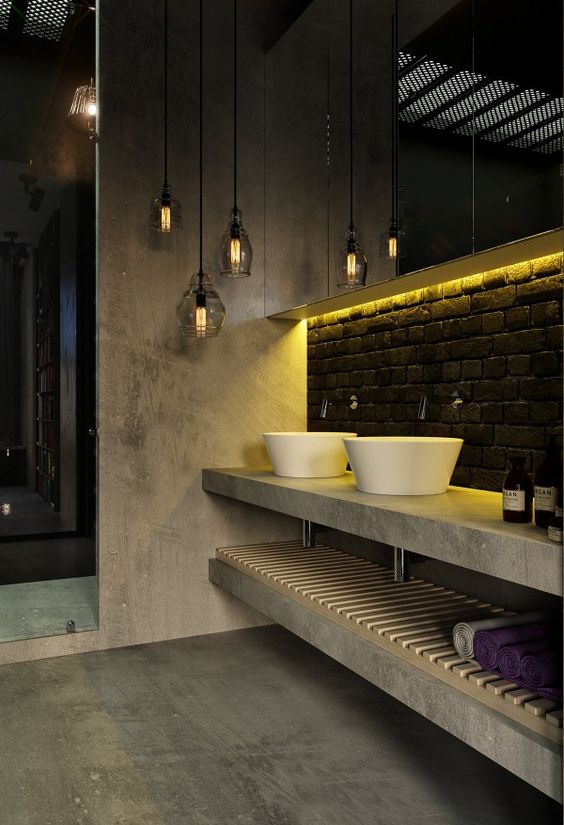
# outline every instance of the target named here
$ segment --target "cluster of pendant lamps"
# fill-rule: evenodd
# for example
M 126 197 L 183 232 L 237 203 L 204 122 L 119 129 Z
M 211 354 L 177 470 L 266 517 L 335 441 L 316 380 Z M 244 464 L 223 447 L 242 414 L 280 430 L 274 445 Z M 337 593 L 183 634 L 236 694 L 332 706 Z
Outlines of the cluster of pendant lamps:
M 199 37 L 199 269 L 191 278 L 177 308 L 177 321 L 183 333 L 188 336 L 201 338 L 219 336 L 225 321 L 225 308 L 213 283 L 212 275 L 203 271 L 203 2 L 200 0 Z M 238 65 L 237 44 L 237 0 L 233 0 L 233 87 L 234 109 L 233 154 L 234 200 L 227 229 L 222 239 L 219 251 L 219 266 L 222 277 L 239 278 L 251 276 L 252 249 L 247 233 L 242 224 L 241 212 L 237 204 L 238 117 L 237 72 Z M 150 225 L 156 231 L 168 233 L 182 226 L 181 204 L 172 198 L 168 172 L 168 0 L 164 0 L 164 168 L 163 183 L 160 196 L 154 199 L 151 205 Z

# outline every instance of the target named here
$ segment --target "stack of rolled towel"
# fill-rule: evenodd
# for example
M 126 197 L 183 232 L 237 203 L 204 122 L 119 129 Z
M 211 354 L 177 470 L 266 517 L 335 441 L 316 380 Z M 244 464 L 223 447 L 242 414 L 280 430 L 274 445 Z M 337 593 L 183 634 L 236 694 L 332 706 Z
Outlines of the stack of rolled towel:
M 454 628 L 453 635 L 455 648 L 462 657 L 476 660 L 484 670 L 498 674 L 508 681 L 548 699 L 562 703 L 562 636 L 557 622 L 545 613 L 528 613 L 510 616 L 506 615 L 472 622 L 460 622 Z

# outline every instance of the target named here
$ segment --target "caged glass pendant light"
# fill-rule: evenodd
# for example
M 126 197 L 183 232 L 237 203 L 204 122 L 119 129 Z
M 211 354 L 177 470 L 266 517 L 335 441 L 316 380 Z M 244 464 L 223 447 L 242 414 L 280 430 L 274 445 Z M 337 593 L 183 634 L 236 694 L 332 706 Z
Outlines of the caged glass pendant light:
M 358 241 L 357 231 L 353 218 L 354 186 L 354 143 L 353 136 L 354 114 L 353 51 L 353 0 L 349 0 L 349 129 L 350 151 L 349 169 L 350 179 L 350 219 L 344 248 L 339 252 L 337 268 L 337 285 L 342 288 L 356 288 L 365 284 L 367 271 L 367 260 Z
M 392 103 L 391 117 L 392 121 L 392 132 L 391 136 L 392 148 L 392 178 L 391 182 L 392 198 L 392 214 L 387 232 L 382 233 L 380 240 L 380 257 L 396 261 L 396 276 L 399 272 L 398 262 L 400 257 L 405 257 L 405 242 L 404 233 L 400 230 L 399 219 L 399 186 L 398 163 L 399 135 L 399 115 L 398 98 L 399 86 L 398 65 L 399 57 L 398 34 L 398 0 L 395 0 L 395 9 L 392 18 L 392 93 L 391 97 Z
M 237 0 L 233 0 L 233 30 L 234 34 L 233 55 L 233 83 L 234 115 L 233 122 L 234 126 L 233 143 L 233 178 L 234 203 L 227 228 L 222 239 L 219 255 L 219 262 L 220 272 L 224 277 L 237 278 L 246 277 L 251 274 L 252 248 L 246 231 L 242 224 L 242 216 L 237 204 L 237 175 L 238 145 L 237 141 L 238 125 L 238 81 L 237 70 L 238 66 L 237 43 L 238 38 L 237 21 Z
M 86 135 L 94 140 L 97 138 L 96 129 L 97 105 L 96 88 L 92 78 L 88 85 L 79 86 L 76 90 L 74 94 L 70 109 L 65 121 L 68 128 L 78 133 Z
M 163 117 L 164 149 L 164 170 L 163 183 L 160 195 L 151 202 L 150 225 L 152 229 L 165 233 L 181 228 L 182 224 L 181 206 L 179 202 L 171 198 L 171 188 L 168 182 L 168 0 L 164 0 L 164 94 Z
M 182 332 L 187 336 L 200 338 L 209 337 L 215 337 L 220 334 L 225 321 L 225 308 L 212 282 L 212 276 L 203 272 L 203 2 L 200 0 L 200 49 L 199 64 L 200 80 L 199 93 L 200 97 L 199 106 L 199 270 L 191 278 L 188 288 L 183 294 L 177 309 L 177 321 Z

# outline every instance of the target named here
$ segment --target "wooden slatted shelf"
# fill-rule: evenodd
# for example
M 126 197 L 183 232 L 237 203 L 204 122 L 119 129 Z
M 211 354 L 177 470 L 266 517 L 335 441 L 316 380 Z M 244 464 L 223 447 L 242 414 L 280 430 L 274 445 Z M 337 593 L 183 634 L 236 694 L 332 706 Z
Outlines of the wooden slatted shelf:
M 444 723 L 444 727 L 555 798 L 561 799 L 561 779 L 562 709 L 555 704 L 483 670 L 476 662 L 463 660 L 452 645 L 452 628 L 458 620 L 507 613 L 503 608 L 421 579 L 412 578 L 406 583 L 395 583 L 392 570 L 325 545 L 308 549 L 292 541 L 218 549 L 210 565 L 210 578 L 281 624 L 332 655 L 326 632 L 321 635 L 325 641 L 318 644 L 307 618 L 313 614 L 325 620 L 324 625 L 330 628 L 331 623 L 368 643 L 371 656 L 383 655 L 387 662 L 387 675 L 378 666 L 372 681 L 420 712 L 421 689 L 441 691 L 464 715 L 470 707 L 483 713 L 483 741 L 476 731 L 461 736 L 456 724 Z M 390 688 L 393 663 L 410 676 L 410 689 L 406 691 Z M 440 712 L 432 709 L 433 702 L 424 699 L 425 715 L 440 724 Z M 492 742 L 485 731 L 493 725 L 498 741 Z M 346 650 L 338 659 L 349 666 Z M 411 684 L 418 673 L 420 685 Z M 360 666 L 352 669 L 366 676 Z M 299 632 L 300 627 L 310 628 L 305 632 Z M 516 759 L 516 747 L 522 750 Z M 543 757 L 534 758 L 535 751 Z

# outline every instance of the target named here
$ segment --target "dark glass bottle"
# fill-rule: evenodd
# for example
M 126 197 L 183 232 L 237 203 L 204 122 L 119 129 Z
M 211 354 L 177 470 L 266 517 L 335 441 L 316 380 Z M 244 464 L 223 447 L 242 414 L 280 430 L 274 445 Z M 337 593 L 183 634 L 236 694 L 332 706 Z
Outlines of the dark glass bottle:
M 503 521 L 518 523 L 528 523 L 532 521 L 533 484 L 524 468 L 525 458 L 517 456 L 510 457 L 512 468 L 505 479 L 503 487 Z
M 534 497 L 535 511 L 535 522 L 537 526 L 545 528 L 548 526 L 556 506 L 558 491 L 562 484 L 562 476 L 563 470 L 560 452 L 554 436 L 550 436 L 546 454 L 535 475 Z
M 558 491 L 558 495 L 554 513 L 551 514 L 551 516 L 548 527 L 548 537 L 551 541 L 562 543 L 563 541 L 563 496 L 562 487 L 560 487 Z

